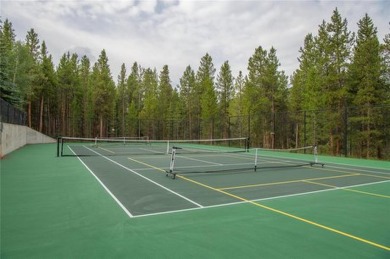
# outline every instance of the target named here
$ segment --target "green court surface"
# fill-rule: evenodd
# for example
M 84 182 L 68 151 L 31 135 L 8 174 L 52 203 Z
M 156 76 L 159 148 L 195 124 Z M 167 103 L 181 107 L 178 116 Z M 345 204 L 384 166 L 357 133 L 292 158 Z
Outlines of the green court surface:
M 236 165 L 245 165 L 252 162 L 252 155 L 248 153 L 207 155 L 203 154 L 178 154 L 176 167 L 178 172 L 175 179 L 165 176 L 170 164 L 170 155 L 96 155 L 56 157 L 56 144 L 29 145 L 6 156 L 1 162 L 1 258 L 390 258 L 390 162 L 328 157 L 320 157 L 320 161 L 326 165 L 275 166 L 271 166 L 277 163 L 284 164 L 286 160 L 278 160 L 278 155 L 266 155 L 260 158 L 259 167 L 256 171 L 247 168 L 214 172 L 199 172 L 199 164 L 208 164 L 212 169 L 226 162 Z

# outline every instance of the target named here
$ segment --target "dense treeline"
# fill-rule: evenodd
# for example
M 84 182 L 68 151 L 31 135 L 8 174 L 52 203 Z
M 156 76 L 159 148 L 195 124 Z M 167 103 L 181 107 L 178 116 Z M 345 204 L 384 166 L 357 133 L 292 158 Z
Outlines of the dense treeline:
M 0 75 L 1 97 L 28 113 L 28 126 L 52 136 L 106 137 L 111 136 L 148 136 L 153 139 L 200 138 L 222 138 L 244 136 L 250 137 L 252 145 L 273 148 L 286 148 L 318 144 L 324 152 L 335 155 L 343 154 L 364 157 L 390 158 L 390 33 L 380 43 L 375 25 L 367 14 L 359 20 L 357 33 L 348 30 L 347 22 L 335 8 L 330 20 L 319 25 L 317 35 L 309 34 L 304 38 L 303 45 L 299 51 L 299 67 L 289 79 L 282 70 L 274 47 L 268 50 L 258 46 L 248 61 L 248 74 L 233 75 L 228 61 L 224 62 L 217 73 L 211 56 L 207 53 L 202 57 L 198 68 L 186 67 L 177 86 L 172 86 L 168 64 L 158 71 L 154 68 L 144 68 L 135 61 L 129 70 L 123 65 L 115 83 L 110 70 L 108 57 L 104 48 L 93 65 L 86 55 L 81 57 L 74 53 L 64 53 L 56 67 L 44 41 L 40 40 L 34 29 L 29 30 L 24 41 L 16 41 L 12 24 L 8 19 L 1 23 L 0 37 L 1 45 Z

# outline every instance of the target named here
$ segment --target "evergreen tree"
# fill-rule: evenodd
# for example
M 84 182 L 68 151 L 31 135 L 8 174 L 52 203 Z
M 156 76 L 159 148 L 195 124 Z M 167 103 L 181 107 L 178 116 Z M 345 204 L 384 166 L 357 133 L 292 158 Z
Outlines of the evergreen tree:
M 12 58 L 15 63 L 14 67 L 12 70 L 12 82 L 14 85 L 19 96 L 20 101 L 15 105 L 21 109 L 25 110 L 25 105 L 28 99 L 27 98 L 30 94 L 31 87 L 34 74 L 30 72 L 32 71 L 35 65 L 33 58 L 30 54 L 27 45 L 20 41 L 17 41 L 15 44 L 13 53 Z
M 332 154 L 339 154 L 343 148 L 346 153 L 346 144 L 341 139 L 345 139 L 346 125 L 344 119 L 347 103 L 347 72 L 351 57 L 351 50 L 354 36 L 347 28 L 347 20 L 343 19 L 336 8 L 329 23 L 323 21 L 318 30 L 318 34 L 315 38 L 310 34 L 305 37 L 304 48 L 300 49 L 301 55 L 299 59 L 300 67 L 294 74 L 292 79 L 293 87 L 290 92 L 290 109 L 298 110 L 302 109 L 311 112 L 307 113 L 294 115 L 295 121 L 300 122 L 295 125 L 295 145 L 302 141 L 301 135 L 302 127 L 299 128 L 299 124 L 303 124 L 304 131 L 304 144 L 306 144 L 306 136 L 311 143 L 326 144 Z
M 28 108 L 27 114 L 28 124 L 29 128 L 34 126 L 36 129 L 37 123 L 35 119 L 33 123 L 33 118 L 36 118 L 36 116 L 33 117 L 33 112 L 40 110 L 35 108 L 38 106 L 34 103 L 37 98 L 37 93 L 41 91 L 40 79 L 42 77 L 38 62 L 39 61 L 40 49 L 38 34 L 33 30 L 35 29 L 31 29 L 27 32 L 26 39 L 26 45 L 29 51 L 29 54 L 33 61 L 33 63 L 28 72 L 30 80 L 28 88 L 24 90 L 26 90 L 26 97 Z M 33 104 L 34 106 L 35 109 L 33 109 Z
M 385 89 L 384 93 L 385 95 L 384 97 L 386 104 L 390 105 L 390 33 L 388 33 L 383 40 L 383 44 L 381 46 L 382 67 L 382 74 L 381 78 L 384 83 Z
M 98 120 L 98 136 L 103 137 L 108 136 L 114 128 L 115 131 L 113 117 L 114 119 L 115 97 L 115 83 L 113 82 L 108 62 L 108 58 L 105 50 L 103 49 L 99 57 L 98 61 L 94 64 L 92 74 L 93 96 L 95 112 L 97 116 Z
M 165 139 L 170 138 L 172 135 L 169 129 L 168 121 L 173 120 L 173 116 L 174 108 L 172 105 L 173 91 L 169 74 L 169 69 L 167 65 L 164 65 L 159 77 L 158 102 L 158 112 L 159 110 L 158 118 L 163 120 L 162 127 L 162 138 Z
M 231 115 L 230 119 L 230 123 L 232 126 L 232 131 L 231 133 L 233 137 L 249 137 L 249 129 L 247 124 L 248 122 L 248 117 L 244 110 L 244 103 L 243 99 L 245 83 L 246 79 L 244 77 L 242 71 L 239 71 L 238 75 L 234 82 L 234 87 L 232 100 L 229 109 L 229 114 Z
M 126 124 L 127 110 L 129 106 L 129 101 L 130 99 L 128 95 L 127 86 L 127 82 L 126 67 L 124 63 L 121 66 L 120 74 L 118 75 L 117 92 L 118 90 L 117 99 L 117 113 L 119 125 L 118 125 L 120 129 L 119 134 L 121 136 L 126 136 Z
M 385 84 L 381 79 L 381 72 L 382 66 L 380 54 L 380 46 L 377 34 L 377 30 L 373 23 L 372 19 L 366 14 L 358 23 L 357 43 L 355 47 L 353 60 L 349 70 L 350 86 L 349 91 L 351 95 L 353 104 L 361 108 L 359 113 L 353 120 L 353 124 L 361 124 L 359 132 L 353 132 L 354 143 L 359 143 L 360 156 L 368 157 L 378 156 L 377 152 L 381 151 L 381 141 L 382 135 L 379 126 L 383 120 L 378 113 L 375 112 L 374 107 L 385 102 L 386 94 Z
M 195 73 L 191 67 L 192 66 L 187 66 L 180 80 L 179 91 L 179 96 L 182 101 L 183 107 L 183 119 L 188 121 L 188 125 L 183 127 L 189 129 L 184 134 L 184 138 L 194 139 L 196 135 L 197 137 L 196 131 L 199 130 L 198 121 L 198 114 L 196 113 L 197 109 L 196 105 L 198 104 L 198 99 L 197 101 L 198 95 L 196 85 Z
M 276 54 L 276 50 L 272 47 L 268 53 L 265 66 L 265 72 L 263 76 L 263 86 L 262 88 L 268 104 L 267 103 L 268 108 L 271 112 L 267 122 L 265 122 L 269 125 L 268 132 L 269 130 L 271 144 L 270 145 L 271 148 L 275 148 L 277 139 L 279 146 L 286 147 L 286 142 L 285 144 L 286 137 L 285 130 L 284 126 L 287 119 L 285 116 L 285 112 L 287 109 L 286 105 L 287 101 L 287 77 L 285 76 L 283 71 L 279 71 L 280 64 Z M 268 142 L 265 138 L 263 142 Z
M 169 126 L 170 130 L 169 138 L 172 139 L 184 139 L 184 136 L 182 131 L 183 125 L 181 125 L 182 120 L 183 108 L 183 103 L 181 99 L 180 98 L 179 93 L 177 88 L 173 89 L 171 105 L 171 122 Z
M 337 9 L 335 9 L 331 18 L 331 22 L 327 24 L 328 39 L 329 43 L 329 62 L 328 73 L 325 79 L 325 89 L 323 89 L 326 107 L 330 110 L 335 109 L 334 111 L 330 111 L 326 116 L 329 127 L 329 145 L 333 155 L 339 154 L 343 148 L 346 154 L 346 141 L 343 146 L 342 139 L 345 132 L 347 129 L 343 119 L 347 104 L 347 72 L 351 57 L 351 52 L 354 35 L 348 30 L 347 25 L 348 24 L 346 19 L 342 19 Z
M 383 141 L 382 143 L 383 147 L 383 154 L 378 154 L 379 157 L 385 159 L 390 160 L 390 32 L 384 36 L 385 37 L 381 46 L 382 66 L 382 71 L 381 80 L 383 84 L 384 89 L 383 106 L 380 110 L 381 114 L 383 114 L 383 123 L 381 129 L 382 129 Z
M 40 107 L 39 116 L 39 126 L 38 131 L 43 132 L 54 134 L 54 119 L 51 113 L 51 111 L 57 102 L 56 94 L 57 92 L 57 78 L 56 78 L 54 66 L 51 55 L 48 55 L 46 45 L 44 40 L 41 46 L 40 61 L 41 59 L 40 65 L 41 69 L 40 76 L 40 88 L 39 98 L 40 102 L 39 107 Z M 46 118 L 46 125 L 44 123 L 44 118 Z M 45 131 L 44 130 L 44 126 L 46 126 Z
M 234 80 L 231 71 L 230 66 L 228 61 L 225 61 L 221 67 L 220 71 L 217 78 L 216 88 L 218 104 L 219 108 L 219 118 L 221 126 L 222 138 L 228 138 L 230 134 L 230 124 L 229 120 L 230 116 L 230 108 L 231 102 L 233 98 L 234 92 Z
M 137 62 L 134 62 L 132 66 L 130 74 L 127 81 L 127 94 L 129 97 L 129 110 L 127 118 L 127 131 L 126 133 L 130 136 L 136 136 L 141 137 L 141 128 L 139 115 L 142 109 L 143 105 L 144 91 L 141 84 L 142 78 L 142 70 L 141 66 L 139 66 Z
M 217 99 L 214 86 L 214 79 L 215 69 L 210 55 L 207 52 L 206 55 L 201 58 L 200 65 L 197 72 L 196 79 L 196 94 L 194 95 L 195 101 L 195 111 L 197 115 L 198 113 L 202 121 L 201 136 L 204 137 L 213 138 L 214 134 L 213 130 L 214 128 L 215 119 L 217 114 Z
M 78 70 L 79 70 L 80 80 L 80 86 L 82 93 L 82 131 L 82 136 L 87 137 L 93 137 L 94 113 L 94 108 L 93 95 L 91 81 L 91 64 L 89 59 L 85 54 L 81 59 Z
M 261 46 L 255 49 L 255 52 L 249 60 L 248 67 L 249 74 L 245 89 L 245 103 L 246 109 L 251 116 L 251 125 L 255 130 L 254 137 L 252 140 L 255 144 L 270 148 L 275 148 L 276 121 L 276 114 L 277 110 L 285 111 L 285 107 L 281 103 L 286 103 L 287 97 L 287 79 L 283 72 L 279 71 L 280 64 L 276 55 L 276 50 L 272 47 L 269 52 L 265 51 Z M 278 134 L 282 137 L 281 133 Z M 283 142 L 282 138 L 279 139 Z
M 314 136 L 311 134 L 306 134 L 314 131 L 310 130 L 313 123 L 306 124 L 307 111 L 313 111 L 318 109 L 317 104 L 320 101 L 321 93 L 318 89 L 318 80 L 319 74 L 317 64 L 318 54 L 318 49 L 316 48 L 315 39 L 312 34 L 305 35 L 304 46 L 299 49 L 300 57 L 298 58 L 299 64 L 299 68 L 294 73 L 291 79 L 292 86 L 289 92 L 289 104 L 290 117 L 294 123 L 292 132 L 292 140 L 293 146 L 297 148 L 302 146 L 306 146 L 307 139 L 310 139 L 314 143 Z
M 57 70 L 58 88 L 58 94 L 60 114 L 60 122 L 61 127 L 60 134 L 64 136 L 80 136 L 81 132 L 79 132 L 82 127 L 81 113 L 82 109 L 81 107 L 82 103 L 82 92 L 79 79 L 78 68 L 78 58 L 77 54 L 71 54 L 68 52 L 61 57 Z
M 17 65 L 17 61 L 14 56 L 15 48 L 15 35 L 14 31 L 12 27 L 12 24 L 7 18 L 4 23 L 0 19 L 0 97 L 12 104 L 20 105 L 22 101 L 20 95 L 20 90 L 19 92 L 15 83 L 15 79 L 13 71 L 15 70 Z
M 155 121 L 158 117 L 159 113 L 158 108 L 158 77 L 155 69 L 147 68 L 143 74 L 142 87 L 145 90 L 144 95 L 143 106 L 139 116 L 141 119 L 148 122 L 145 131 L 146 135 L 154 139 L 157 139 L 159 133 Z

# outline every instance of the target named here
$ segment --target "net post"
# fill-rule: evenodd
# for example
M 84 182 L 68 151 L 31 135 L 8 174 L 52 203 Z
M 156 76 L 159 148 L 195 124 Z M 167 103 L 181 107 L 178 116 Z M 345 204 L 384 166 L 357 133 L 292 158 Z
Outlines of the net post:
M 256 148 L 255 151 L 255 161 L 254 170 L 256 173 L 257 169 L 258 157 L 258 148 Z
M 169 171 L 166 172 L 166 176 L 168 176 L 170 174 L 172 177 L 172 179 L 175 179 L 176 173 L 174 172 L 174 168 L 175 160 L 176 150 L 174 146 L 172 149 L 172 150 L 170 162 Z
M 169 151 L 170 143 L 168 139 L 167 143 L 166 154 L 169 154 Z M 172 151 L 173 153 L 173 150 Z
M 314 162 L 310 163 L 311 166 L 316 165 L 321 165 L 323 168 L 325 164 L 320 162 L 319 163 L 318 156 L 318 147 L 316 143 L 313 147 L 312 145 L 313 150 Z
M 61 138 L 59 135 L 57 138 L 57 157 L 61 156 L 60 155 L 60 144 Z
M 318 150 L 317 145 L 314 145 L 313 149 L 314 161 L 316 163 L 318 163 Z
M 63 150 L 64 142 L 64 138 L 61 137 L 61 142 L 60 146 L 61 150 L 60 155 L 63 156 Z

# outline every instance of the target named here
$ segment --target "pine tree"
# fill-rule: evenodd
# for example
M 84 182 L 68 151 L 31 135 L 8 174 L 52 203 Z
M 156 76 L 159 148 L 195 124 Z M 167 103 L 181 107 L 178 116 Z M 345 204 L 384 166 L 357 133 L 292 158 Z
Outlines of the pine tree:
M 126 133 L 130 136 L 136 136 L 141 137 L 141 127 L 139 115 L 142 109 L 143 105 L 144 91 L 141 84 L 142 78 L 142 70 L 141 66 L 139 66 L 137 62 L 134 62 L 132 66 L 130 74 L 127 81 L 127 94 L 129 97 L 129 110 L 127 118 L 127 131 Z
M 329 49 L 328 53 L 329 57 L 329 62 L 328 73 L 325 78 L 326 86 L 322 89 L 325 93 L 324 97 L 326 107 L 331 111 L 327 114 L 327 118 L 329 127 L 329 146 L 333 155 L 338 155 L 343 148 L 346 155 L 346 143 L 344 140 L 344 148 L 342 140 L 347 129 L 343 119 L 347 106 L 347 72 L 351 57 L 351 52 L 354 35 L 348 30 L 347 25 L 348 24 L 346 19 L 342 19 L 336 7 L 331 18 L 331 22 L 327 24 L 328 39 L 329 43 Z
M 171 123 L 168 124 L 168 122 L 173 120 L 174 109 L 172 105 L 173 91 L 170 78 L 168 65 L 164 65 L 162 70 L 159 75 L 158 94 L 158 109 L 159 113 L 158 118 L 163 120 L 162 127 L 162 139 L 169 139 L 172 135 L 170 128 Z
M 281 103 L 286 103 L 287 97 L 287 79 L 284 74 L 284 72 L 279 71 L 280 64 L 276 54 L 276 50 L 272 47 L 269 52 L 265 51 L 261 46 L 255 49 L 255 52 L 249 60 L 248 67 L 249 74 L 245 89 L 245 103 L 246 109 L 251 117 L 251 126 L 254 130 L 254 138 L 252 138 L 252 142 L 256 145 L 261 145 L 268 148 L 275 148 L 276 120 L 276 114 L 278 110 L 285 111 L 285 107 Z M 281 146 L 283 142 L 282 135 L 279 131 L 280 141 Z
M 15 59 L 15 35 L 14 31 L 12 27 L 12 24 L 7 18 L 4 23 L 4 25 L 0 19 L 0 97 L 12 104 L 20 105 L 22 102 L 20 92 L 15 83 L 15 78 L 13 72 L 17 65 L 17 59 Z
M 353 60 L 349 70 L 350 85 L 349 90 L 353 104 L 361 108 L 357 116 L 352 119 L 355 125 L 355 129 L 360 128 L 358 132 L 353 132 L 353 143 L 359 143 L 360 156 L 368 158 L 374 156 L 378 156 L 377 152 L 381 149 L 381 132 L 378 126 L 382 120 L 375 111 L 374 106 L 385 103 L 386 93 L 385 83 L 381 79 L 381 68 L 380 46 L 377 34 L 377 30 L 373 23 L 372 19 L 366 14 L 358 23 L 357 43 L 355 47 Z M 361 124 L 358 128 L 356 124 Z
M 46 45 L 44 40 L 41 46 L 40 61 L 41 59 L 40 66 L 41 70 L 40 75 L 40 86 L 41 84 L 39 96 L 40 101 L 39 122 L 39 131 L 52 134 L 54 133 L 53 116 L 51 116 L 51 110 L 57 102 L 56 94 L 57 90 L 57 80 L 53 63 L 52 56 L 48 54 Z M 44 123 L 44 118 L 46 118 L 46 122 L 46 126 Z M 45 132 L 44 129 L 44 125 L 46 127 Z M 45 110 L 47 111 L 45 115 Z
M 103 49 L 100 55 L 98 61 L 94 65 L 92 73 L 92 83 L 94 87 L 93 90 L 94 95 L 93 96 L 94 102 L 95 112 L 98 118 L 98 132 L 100 137 L 104 137 L 110 134 L 115 129 L 113 123 L 114 112 L 115 102 L 115 85 L 112 79 L 110 68 L 108 62 L 108 58 L 105 50 Z
M 384 93 L 384 100 L 387 105 L 390 105 L 390 33 L 388 33 L 383 40 L 383 44 L 381 46 L 382 67 L 382 74 L 381 78 L 384 83 L 385 90 Z
M 228 138 L 230 135 L 230 121 L 229 123 L 230 115 L 230 108 L 231 102 L 233 98 L 234 92 L 234 80 L 231 71 L 230 66 L 228 61 L 225 61 L 222 65 L 219 73 L 217 79 L 216 87 L 217 97 L 219 109 L 219 118 L 221 126 L 222 138 Z
M 201 137 L 214 138 L 214 131 L 213 133 L 217 111 L 217 100 L 214 85 L 214 78 L 215 70 L 211 56 L 207 52 L 206 55 L 201 58 L 200 65 L 197 72 L 196 79 L 196 94 L 194 97 L 196 102 L 195 105 L 195 109 L 196 113 L 199 112 L 200 118 L 202 120 L 201 133 Z
M 381 79 L 383 83 L 384 91 L 383 106 L 380 110 L 384 116 L 382 118 L 383 122 L 382 126 L 378 126 L 381 130 L 383 137 L 382 143 L 383 147 L 383 152 L 378 154 L 379 158 L 390 160 L 390 32 L 384 36 L 385 37 L 381 46 L 382 66 L 382 72 Z
M 124 63 L 121 66 L 120 74 L 118 75 L 117 92 L 117 120 L 119 123 L 120 132 L 119 130 L 119 136 L 126 136 L 126 127 L 127 121 L 126 123 L 127 111 L 128 107 L 130 98 L 129 99 L 127 88 L 127 82 L 126 67 Z
M 263 89 L 265 97 L 268 101 L 268 105 L 270 109 L 271 113 L 267 123 L 269 126 L 268 130 L 270 135 L 270 148 L 275 148 L 276 142 L 278 139 L 278 145 L 282 147 L 286 147 L 285 139 L 286 139 L 284 126 L 286 119 L 284 116 L 287 109 L 286 107 L 287 95 L 287 77 L 285 76 L 283 71 L 279 71 L 280 63 L 277 57 L 276 53 L 276 49 L 272 47 L 268 53 L 265 66 L 265 72 L 263 76 Z M 263 142 L 268 142 L 265 138 Z
M 41 87 L 39 81 L 41 77 L 38 61 L 40 52 L 40 47 L 39 43 L 38 34 L 33 30 L 35 29 L 31 29 L 27 32 L 26 39 L 26 45 L 29 51 L 29 54 L 33 61 L 33 64 L 28 72 L 30 80 L 30 83 L 26 93 L 27 98 L 28 112 L 27 110 L 28 127 L 36 127 L 37 123 L 35 119 L 33 123 L 33 112 L 39 109 L 33 109 L 34 102 L 36 101 L 37 96 L 37 92 L 39 92 Z
M 196 84 L 195 73 L 191 67 L 192 66 L 187 66 L 180 80 L 179 91 L 179 96 L 182 101 L 183 107 L 183 111 L 182 113 L 183 119 L 188 121 L 187 125 L 183 126 L 183 128 L 188 130 L 184 132 L 183 137 L 186 138 L 193 139 L 197 136 L 195 132 L 199 129 L 197 120 L 198 116 L 196 109 L 198 94 L 196 91 Z
M 346 142 L 341 140 L 345 139 L 347 127 L 344 119 L 347 103 L 347 72 L 351 57 L 351 52 L 354 36 L 347 28 L 347 20 L 343 19 L 336 8 L 333 12 L 330 23 L 323 21 L 319 26 L 318 31 L 318 35 L 314 37 L 310 34 L 306 36 L 303 48 L 300 49 L 301 55 L 299 59 L 300 67 L 294 74 L 292 79 L 293 87 L 290 92 L 290 109 L 298 110 L 303 109 L 304 113 L 293 116 L 300 123 L 295 125 L 295 145 L 303 141 L 301 136 L 302 128 L 298 125 L 302 123 L 305 130 L 303 143 L 306 144 L 307 138 L 311 143 L 321 144 L 326 144 L 332 154 L 340 154 L 341 150 L 346 151 Z
M 244 109 L 244 103 L 243 99 L 245 83 L 245 79 L 243 75 L 242 71 L 239 71 L 238 75 L 234 81 L 234 86 L 233 95 L 231 103 L 229 107 L 230 121 L 231 126 L 232 124 L 232 133 L 231 131 L 232 136 L 243 137 L 249 137 L 249 130 L 247 126 L 248 118 L 247 114 L 245 114 Z
M 158 78 L 157 73 L 155 69 L 147 68 L 143 74 L 142 87 L 145 90 L 144 94 L 144 98 L 143 102 L 144 104 L 140 113 L 140 119 L 141 119 L 148 123 L 144 132 L 149 138 L 157 139 L 159 134 L 157 126 L 155 122 L 159 115 L 158 108 Z
M 93 137 L 93 126 L 94 114 L 93 97 L 91 82 L 91 73 L 90 68 L 91 64 L 89 59 L 85 54 L 81 59 L 79 66 L 80 83 L 80 87 L 82 91 L 82 131 L 82 137 Z
M 82 124 L 81 115 L 82 108 L 80 107 L 82 102 L 82 92 L 79 80 L 78 67 L 78 58 L 77 54 L 70 54 L 70 52 L 66 52 L 61 58 L 57 69 L 58 89 L 58 94 L 60 114 L 60 122 L 61 127 L 60 134 L 64 136 L 78 136 L 81 134 L 79 131 L 81 127 L 80 124 Z

